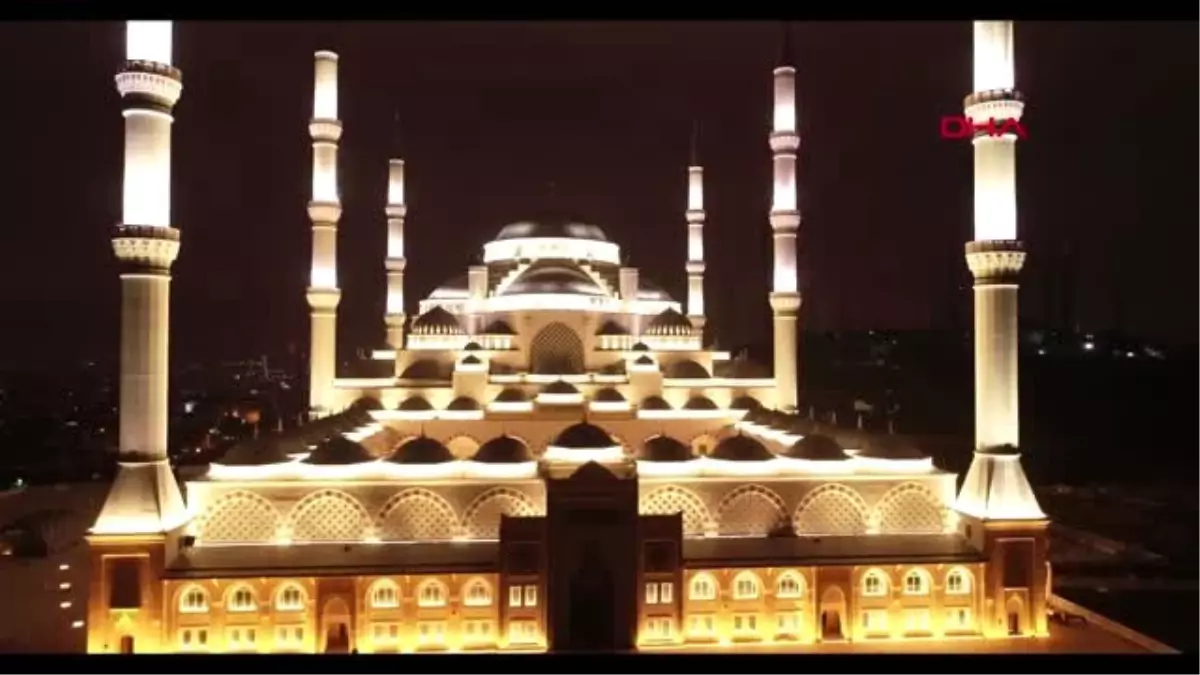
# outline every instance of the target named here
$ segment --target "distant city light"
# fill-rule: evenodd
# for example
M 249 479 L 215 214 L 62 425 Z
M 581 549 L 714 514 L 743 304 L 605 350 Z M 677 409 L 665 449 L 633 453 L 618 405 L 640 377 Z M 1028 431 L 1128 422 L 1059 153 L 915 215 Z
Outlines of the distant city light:
M 1135 353 L 1131 351 L 1128 351 L 1124 353 L 1127 358 L 1133 358 L 1135 357 Z
M 188 401 L 184 403 L 184 410 L 185 414 L 191 414 L 194 410 L 197 404 L 193 401 Z
M 1039 348 L 1037 353 L 1040 355 L 1044 356 L 1046 354 L 1046 350 L 1043 348 Z
M 1083 349 L 1086 351 L 1092 351 L 1095 347 L 1095 343 L 1091 341 L 1087 341 L 1083 343 Z

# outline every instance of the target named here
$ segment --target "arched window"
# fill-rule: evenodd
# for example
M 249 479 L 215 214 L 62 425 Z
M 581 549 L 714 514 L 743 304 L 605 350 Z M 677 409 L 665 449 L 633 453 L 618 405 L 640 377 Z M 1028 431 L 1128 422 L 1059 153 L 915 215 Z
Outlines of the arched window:
M 488 584 L 482 579 L 475 579 L 467 583 L 463 596 L 465 606 L 489 606 L 492 602 L 491 590 Z
M 248 612 L 256 610 L 257 606 L 256 600 L 252 589 L 244 584 L 236 587 L 230 591 L 228 598 L 227 607 L 228 611 L 237 612 Z
M 209 610 L 208 595 L 201 587 L 193 586 L 185 590 L 180 597 L 179 611 L 182 613 L 204 613 Z
M 961 569 L 954 569 L 948 574 L 946 582 L 946 592 L 949 594 L 962 595 L 970 592 L 970 579 L 967 573 Z
M 929 587 L 926 574 L 919 570 L 909 570 L 904 579 L 904 593 L 907 595 L 925 595 L 929 593 Z
M 716 598 L 717 592 L 717 585 L 714 579 L 708 574 L 700 574 L 693 577 L 690 585 L 689 596 L 691 600 L 712 600 Z
M 877 570 L 871 570 L 863 577 L 862 584 L 862 595 L 867 596 L 882 596 L 887 594 L 887 581 L 883 574 Z
M 399 590 L 395 583 L 387 579 L 383 579 L 376 582 L 371 591 L 370 595 L 372 608 L 379 609 L 387 609 L 399 607 Z
M 446 605 L 446 589 L 442 583 L 431 580 L 422 584 L 418 590 L 418 606 L 423 607 L 440 607 Z
M 789 571 L 782 574 L 777 581 L 776 595 L 780 598 L 791 599 L 803 597 L 804 587 L 804 583 L 802 578 L 794 572 Z
M 301 587 L 294 583 L 290 583 L 283 586 L 276 594 L 275 605 L 277 611 L 300 611 L 304 609 L 305 599 L 305 593 Z
M 754 574 L 750 572 L 742 572 L 734 579 L 734 599 L 739 600 L 746 600 L 755 599 L 759 597 L 761 593 L 761 584 L 759 578 Z

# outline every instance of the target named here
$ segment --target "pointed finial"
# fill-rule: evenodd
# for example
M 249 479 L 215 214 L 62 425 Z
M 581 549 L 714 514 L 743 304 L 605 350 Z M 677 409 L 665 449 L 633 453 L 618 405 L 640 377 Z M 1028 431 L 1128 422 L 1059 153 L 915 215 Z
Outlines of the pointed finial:
M 699 166 L 698 159 L 699 120 L 693 120 L 691 131 L 689 154 L 689 161 L 691 166 Z
M 401 130 L 400 114 L 397 109 L 394 113 L 392 131 L 392 147 L 393 155 L 398 158 L 403 156 L 403 137 Z
M 791 26 L 790 22 L 785 21 L 781 23 L 781 32 L 780 51 L 777 66 L 794 66 L 790 33 L 791 33 Z

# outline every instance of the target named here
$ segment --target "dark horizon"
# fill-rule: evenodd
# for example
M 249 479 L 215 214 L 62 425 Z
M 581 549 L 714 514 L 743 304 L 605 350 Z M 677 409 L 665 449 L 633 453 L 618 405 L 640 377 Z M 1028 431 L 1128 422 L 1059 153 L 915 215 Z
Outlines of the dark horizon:
M 651 279 L 684 299 L 685 184 L 692 120 L 701 123 L 699 154 L 706 180 L 709 321 L 725 346 L 768 341 L 770 72 L 778 52 L 780 24 L 767 22 L 476 23 L 177 22 L 174 59 L 185 75 L 173 137 L 173 217 L 184 238 L 173 281 L 172 360 L 178 362 L 307 349 L 308 311 L 304 298 L 311 241 L 308 217 L 313 50 L 328 48 L 340 53 L 340 114 L 346 129 L 339 156 L 344 210 L 339 233 L 339 352 L 342 359 L 383 337 L 386 168 L 398 109 L 408 178 L 406 297 L 410 313 L 435 286 L 463 273 L 471 255 L 506 223 L 545 210 L 548 182 L 556 183 L 554 200 L 604 229 Z M 1196 343 L 1197 131 L 1190 124 L 1164 131 L 1153 115 L 1197 113 L 1195 22 L 1017 22 L 1017 83 L 1029 101 L 1018 167 L 1020 235 L 1031 253 L 1022 282 L 1022 319 L 1028 327 L 1073 323 L 1178 344 Z M 962 245 L 971 237 L 971 146 L 938 138 L 940 116 L 957 114 L 970 87 L 970 23 L 797 23 L 792 27 L 802 136 L 800 168 L 802 319 L 807 330 L 969 328 L 971 299 Z M 124 56 L 124 28 L 120 21 L 0 25 L 0 47 L 18 67 L 0 73 L 0 84 L 32 104 L 11 109 L 14 178 L 1 248 L 9 253 L 1 298 L 9 312 L 0 347 L 15 360 L 32 363 L 118 354 L 119 285 L 108 232 L 120 219 L 123 130 L 113 76 Z

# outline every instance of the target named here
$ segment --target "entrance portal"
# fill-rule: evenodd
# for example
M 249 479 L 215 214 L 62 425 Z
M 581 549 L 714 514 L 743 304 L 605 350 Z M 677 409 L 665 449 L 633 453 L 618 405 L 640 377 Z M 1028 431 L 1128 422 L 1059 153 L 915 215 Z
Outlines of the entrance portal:
M 821 614 L 821 636 L 823 640 L 842 640 L 841 620 L 840 613 L 835 610 L 831 611 L 823 611 Z
M 821 595 L 820 608 L 820 622 L 818 629 L 821 641 L 837 641 L 844 640 L 846 636 L 843 626 L 846 609 L 846 602 L 845 595 L 839 586 L 828 586 Z
M 134 640 L 133 636 L 127 635 L 123 635 L 120 639 L 120 654 L 134 654 Z
M 599 542 L 587 539 L 581 548 L 581 564 L 572 575 L 569 584 L 569 605 L 571 609 L 568 621 L 568 632 L 560 642 L 566 650 L 611 651 L 616 647 L 615 632 L 615 619 L 613 575 L 604 558 Z
M 1007 623 L 1008 634 L 1012 636 L 1022 635 L 1022 627 L 1023 603 L 1019 597 L 1014 596 L 1009 599 L 1006 605 Z
M 325 653 L 349 653 L 352 649 L 351 618 L 349 608 L 346 602 L 340 597 L 333 597 L 324 605 L 321 621 Z

